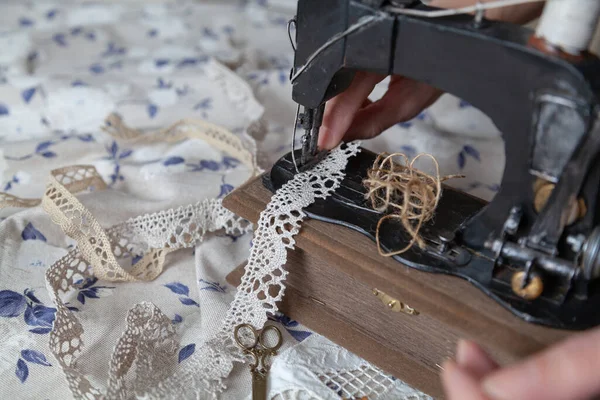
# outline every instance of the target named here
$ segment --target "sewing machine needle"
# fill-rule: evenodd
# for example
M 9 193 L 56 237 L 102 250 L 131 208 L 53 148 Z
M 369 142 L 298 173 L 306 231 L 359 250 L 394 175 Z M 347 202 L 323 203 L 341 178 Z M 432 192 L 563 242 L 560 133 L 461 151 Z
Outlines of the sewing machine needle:
M 316 110 L 314 116 L 313 120 L 313 124 L 311 128 L 311 132 L 309 148 L 310 153 L 311 157 L 315 156 L 317 152 L 318 141 L 319 135 L 319 131 L 322 124 L 323 116 L 324 115 L 325 103 Z

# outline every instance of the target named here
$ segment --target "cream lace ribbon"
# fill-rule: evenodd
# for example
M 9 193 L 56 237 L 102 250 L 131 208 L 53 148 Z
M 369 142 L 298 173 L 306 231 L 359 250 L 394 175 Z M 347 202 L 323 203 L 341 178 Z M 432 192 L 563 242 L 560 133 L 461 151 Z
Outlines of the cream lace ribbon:
M 99 279 L 111 281 L 123 281 L 152 280 L 161 273 L 165 250 L 182 243 L 162 243 L 159 250 L 155 250 L 145 255 L 133 268 L 132 272 L 127 272 L 120 267 L 112 250 L 110 241 L 107 234 L 94 217 L 70 192 L 62 183 L 59 175 L 53 170 L 41 204 L 53 221 L 60 226 L 66 234 L 76 240 L 83 257 L 90 262 L 94 269 L 94 275 Z M 259 172 L 252 150 L 252 146 L 244 143 L 241 139 L 222 128 L 206 122 L 197 120 L 184 120 L 167 129 L 146 135 L 136 130 L 127 127 L 118 115 L 112 114 L 107 118 L 105 131 L 115 137 L 126 141 L 150 143 L 160 141 L 174 142 L 192 138 L 202 139 L 239 160 L 252 169 L 253 175 Z M 224 217 L 211 219 L 209 215 L 188 227 L 201 229 L 203 233 L 215 227 L 215 223 L 224 223 Z M 207 207 L 202 213 L 210 213 L 212 207 Z M 192 231 L 189 235 L 196 234 Z
M 99 190 L 103 190 L 107 187 L 104 181 L 93 166 L 86 166 L 80 165 L 56 169 L 51 173 L 54 180 L 55 180 L 70 193 L 75 194 L 90 189 Z M 26 199 L 15 196 L 8 193 L 0 192 L 0 209 L 9 207 L 24 208 L 34 207 L 42 203 L 42 199 Z
M 203 140 L 220 150 L 239 160 L 242 164 L 251 169 L 253 176 L 260 174 L 262 170 L 258 165 L 256 155 L 256 145 L 254 141 L 248 134 L 244 133 L 239 137 L 219 126 L 205 121 L 194 119 L 187 119 L 180 121 L 165 129 L 145 134 L 138 130 L 128 127 L 123 121 L 120 115 L 113 113 L 107 117 L 102 130 L 120 141 L 131 143 L 141 143 L 148 144 L 162 142 L 177 142 L 189 139 L 198 139 Z M 89 189 L 102 190 L 108 187 L 93 166 L 76 165 L 52 171 L 48 189 L 57 190 L 61 185 L 69 194 L 76 194 Z M 44 199 L 26 199 L 4 192 L 0 192 L 0 209 L 9 207 L 24 208 L 30 208 L 41 204 Z M 58 185 L 53 184 L 56 179 Z
M 71 237 L 77 240 L 78 246 L 50 267 L 46 273 L 47 285 L 57 308 L 53 329 L 50 335 L 50 349 L 62 368 L 74 397 L 86 399 L 124 399 L 142 396 L 160 398 L 196 398 L 201 393 L 214 396 L 224 388 L 222 381 L 230 372 L 234 362 L 244 362 L 243 356 L 232 340 L 233 327 L 240 323 L 248 323 L 261 328 L 267 320 L 267 312 L 277 312 L 276 302 L 282 299 L 284 291 L 286 252 L 294 247 L 294 235 L 298 233 L 304 214 L 301 210 L 319 198 L 325 198 L 339 186 L 348 159 L 358 151 L 358 142 L 335 150 L 313 170 L 299 174 L 278 191 L 261 215 L 246 271 L 219 333 L 194 353 L 176 375 L 169 375 L 178 345 L 172 323 L 155 305 L 145 302 L 137 305 L 128 313 L 126 330 L 114 349 L 110 365 L 108 387 L 105 393 L 93 385 L 78 368 L 78 358 L 83 348 L 83 325 L 61 299 L 92 277 L 113 281 L 148 281 L 160 275 L 167 254 L 180 248 L 194 246 L 207 233 L 223 229 L 229 233 L 244 233 L 251 230 L 250 224 L 223 208 L 219 199 L 205 200 L 197 204 L 134 218 L 105 230 L 73 194 L 93 186 L 98 190 L 107 187 L 92 166 L 77 166 L 53 171 L 41 204 L 55 222 Z M 238 159 L 258 173 L 253 141 L 248 137 L 243 140 L 217 126 L 200 121 L 189 120 L 180 122 L 165 130 L 145 135 L 124 125 L 118 116 L 111 115 L 105 131 L 121 140 L 138 141 L 176 141 L 188 138 L 201 138 Z M 40 201 L 11 197 L 0 206 L 35 206 Z M 128 271 L 120 266 L 118 259 L 128 258 L 143 251 L 145 255 Z
M 212 146 L 227 153 L 231 156 L 240 160 L 243 164 L 252 169 L 255 175 L 263 171 L 258 166 L 256 158 L 256 144 L 250 136 L 244 133 L 239 137 L 219 126 L 205 121 L 194 119 L 184 119 L 165 129 L 146 134 L 126 126 L 118 114 L 112 114 L 107 117 L 103 131 L 118 139 L 130 142 L 137 143 L 177 142 L 187 139 L 202 139 Z
M 62 368 L 74 397 L 80 399 L 126 399 L 142 390 L 146 390 L 167 375 L 176 359 L 175 355 L 178 345 L 172 323 L 155 305 L 145 302 L 137 305 L 128 313 L 126 330 L 114 349 L 110 365 L 108 389 L 105 396 L 78 370 L 77 360 L 83 349 L 83 327 L 76 315 L 63 301 L 62 297 L 95 276 L 95 265 L 90 266 L 78 246 L 50 267 L 46 273 L 47 285 L 57 309 L 53 329 L 50 335 L 50 349 Z M 131 258 L 133 248 L 137 251 L 149 248 L 149 252 L 128 272 L 120 268 L 120 273 L 137 280 L 153 279 L 160 274 L 166 255 L 177 249 L 194 246 L 206 233 L 222 229 L 231 234 L 249 232 L 252 226 L 222 207 L 220 200 L 205 200 L 194 205 L 133 218 L 104 232 L 112 247 L 111 254 L 114 258 Z M 131 371 L 135 371 L 132 387 L 127 387 L 125 383 Z M 98 242 L 91 236 L 86 239 L 93 244 Z

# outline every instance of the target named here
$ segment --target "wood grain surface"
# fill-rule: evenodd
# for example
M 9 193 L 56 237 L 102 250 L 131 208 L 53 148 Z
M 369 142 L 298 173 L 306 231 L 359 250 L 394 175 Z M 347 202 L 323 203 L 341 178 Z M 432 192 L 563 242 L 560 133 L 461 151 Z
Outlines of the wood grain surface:
M 288 252 L 288 289 L 281 307 L 289 316 L 397 377 L 437 398 L 443 398 L 439 378 L 440 366 L 444 360 L 453 356 L 457 340 L 463 338 L 475 340 L 502 363 L 509 363 L 538 351 L 564 338 L 569 332 L 543 327 L 525 322 L 516 317 L 464 280 L 449 276 L 422 272 L 407 267 L 390 258 L 380 256 L 374 243 L 368 238 L 350 229 L 314 220 L 306 220 L 296 238 L 296 250 Z M 255 223 L 270 199 L 271 193 L 263 187 L 260 177 L 235 190 L 223 200 L 224 207 Z M 417 310 L 419 315 L 410 315 L 392 311 L 372 294 L 376 288 Z M 242 265 L 227 278 L 235 285 L 244 270 Z

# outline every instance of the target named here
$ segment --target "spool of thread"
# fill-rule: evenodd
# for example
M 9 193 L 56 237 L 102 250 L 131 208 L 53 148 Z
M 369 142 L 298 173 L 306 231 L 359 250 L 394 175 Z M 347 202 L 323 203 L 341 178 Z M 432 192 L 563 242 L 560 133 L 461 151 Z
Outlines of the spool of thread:
M 543 39 L 548 43 L 559 48 L 565 52 L 574 55 L 578 55 L 582 52 L 588 50 L 595 33 L 597 27 L 600 14 L 600 0 L 547 0 L 544 10 L 536 31 L 536 37 Z

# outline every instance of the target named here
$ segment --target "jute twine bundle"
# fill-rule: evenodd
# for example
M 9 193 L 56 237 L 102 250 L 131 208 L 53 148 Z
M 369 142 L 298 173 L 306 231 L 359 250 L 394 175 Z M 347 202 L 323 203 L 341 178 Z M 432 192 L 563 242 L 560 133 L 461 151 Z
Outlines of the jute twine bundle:
M 373 209 L 382 212 L 390 212 L 379 220 L 376 230 L 376 238 L 379 254 L 388 257 L 404 253 L 416 244 L 421 248 L 425 248 L 425 243 L 419 233 L 423 225 L 433 218 L 442 193 L 442 182 L 454 178 L 462 178 L 462 175 L 452 175 L 440 177 L 439 170 L 439 165 L 436 159 L 430 154 L 419 154 L 411 160 L 405 154 L 399 153 L 388 154 L 383 152 L 376 159 L 372 167 L 367 173 L 367 177 L 363 182 L 368 190 L 365 196 L 370 202 Z M 380 242 L 380 226 L 388 219 L 398 219 L 412 240 L 402 249 L 386 253 L 382 250 Z M 414 163 L 424 157 L 430 159 L 434 167 L 434 174 L 432 175 L 416 169 Z M 399 163 L 393 160 L 399 158 Z

